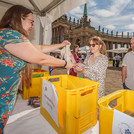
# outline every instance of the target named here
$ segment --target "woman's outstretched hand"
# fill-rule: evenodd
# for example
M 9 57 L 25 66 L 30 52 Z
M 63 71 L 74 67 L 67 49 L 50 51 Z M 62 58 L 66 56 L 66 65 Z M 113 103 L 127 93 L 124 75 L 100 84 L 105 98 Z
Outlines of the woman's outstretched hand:
M 67 45 L 71 45 L 71 44 L 68 40 L 64 40 L 61 44 L 63 45 L 63 47 Z
M 71 68 L 75 68 L 77 66 L 75 64 L 70 61 L 67 61 L 67 64 L 65 68 L 70 69 Z

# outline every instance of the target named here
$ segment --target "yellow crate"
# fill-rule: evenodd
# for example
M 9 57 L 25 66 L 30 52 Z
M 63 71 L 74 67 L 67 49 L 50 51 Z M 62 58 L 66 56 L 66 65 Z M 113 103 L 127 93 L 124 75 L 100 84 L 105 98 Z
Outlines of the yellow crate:
M 119 90 L 117 91 L 112 93 L 98 100 L 99 108 L 99 134 L 112 134 L 112 129 L 113 117 L 114 109 L 119 110 L 121 112 L 126 113 L 126 111 L 128 111 L 134 113 L 134 104 L 133 106 L 134 98 L 134 91 L 128 90 Z M 111 109 L 109 107 L 109 103 L 114 100 L 116 100 L 117 104 Z
M 22 82 L 23 95 L 23 99 L 27 99 L 31 97 L 38 96 L 42 95 L 41 94 L 41 91 L 42 87 L 40 83 L 41 83 L 41 77 L 45 76 L 49 76 L 49 71 L 43 70 L 39 68 L 33 68 L 32 71 L 32 77 L 31 82 L 32 84 L 30 88 L 27 88 L 25 84 L 25 82 L 23 79 Z M 24 73 L 23 76 L 24 78 Z
M 50 115 L 45 108 L 41 104 L 40 111 L 42 115 L 43 115 L 56 131 L 60 134 L 79 134 L 85 131 L 89 128 L 97 123 L 97 107 L 98 93 L 98 89 L 99 83 L 94 81 L 69 75 L 58 75 L 54 76 L 50 76 L 41 78 L 44 79 L 48 81 L 51 80 L 51 85 L 52 83 L 55 87 L 57 92 L 58 98 L 58 118 L 59 128 L 53 120 Z M 41 103 L 42 103 L 42 97 L 41 99 Z

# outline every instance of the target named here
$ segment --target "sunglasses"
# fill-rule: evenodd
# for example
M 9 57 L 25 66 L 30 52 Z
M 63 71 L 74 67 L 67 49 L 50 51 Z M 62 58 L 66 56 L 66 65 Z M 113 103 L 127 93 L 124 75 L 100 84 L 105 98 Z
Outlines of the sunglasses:
M 94 47 L 97 45 L 95 44 L 89 44 L 89 47 L 92 47 L 90 46 Z

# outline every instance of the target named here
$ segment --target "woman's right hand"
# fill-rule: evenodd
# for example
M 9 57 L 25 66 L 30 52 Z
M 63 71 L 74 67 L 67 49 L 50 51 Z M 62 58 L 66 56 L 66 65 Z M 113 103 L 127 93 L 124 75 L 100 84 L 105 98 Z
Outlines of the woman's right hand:
M 67 64 L 65 68 L 69 69 L 75 67 L 76 67 L 76 65 L 70 61 L 67 61 Z

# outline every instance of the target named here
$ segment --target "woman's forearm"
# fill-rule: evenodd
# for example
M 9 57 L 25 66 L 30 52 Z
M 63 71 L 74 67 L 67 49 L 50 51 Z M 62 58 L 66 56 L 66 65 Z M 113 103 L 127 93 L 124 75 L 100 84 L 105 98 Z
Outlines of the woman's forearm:
M 33 44 L 33 46 L 37 48 L 40 52 L 47 53 L 54 51 L 67 45 L 69 45 L 69 42 L 65 40 L 64 42 L 63 40 L 63 42 L 59 44 L 45 45 L 39 45 Z
M 124 66 L 122 68 L 122 81 L 124 84 L 126 77 L 126 68 L 128 67 Z
M 44 66 L 61 66 L 67 68 L 73 68 L 75 66 L 71 61 L 67 61 L 59 59 L 49 55 L 43 54 L 44 55 L 40 56 L 39 57 L 38 61 L 36 58 L 35 60 L 35 64 L 38 64 Z M 42 58 L 40 58 L 41 56 Z
M 43 55 L 41 59 L 38 60 L 36 64 L 38 64 L 44 66 L 64 66 L 65 65 L 65 61 L 63 60 L 61 60 L 57 58 L 51 57 L 53 56 L 45 55 L 46 56 Z
M 30 42 L 22 42 L 24 43 L 13 44 L 9 44 L 4 47 L 13 55 L 27 62 L 41 65 L 46 66 L 63 66 L 65 65 L 65 61 L 63 60 L 57 59 L 59 58 L 55 58 L 52 56 L 48 55 L 41 52 L 32 45 L 31 44 Z M 68 61 L 66 68 L 72 68 L 74 66 L 73 63 L 69 62 Z
M 60 48 L 65 47 L 61 44 L 54 44 L 52 45 L 34 45 L 38 50 L 44 53 L 48 53 L 56 50 Z

